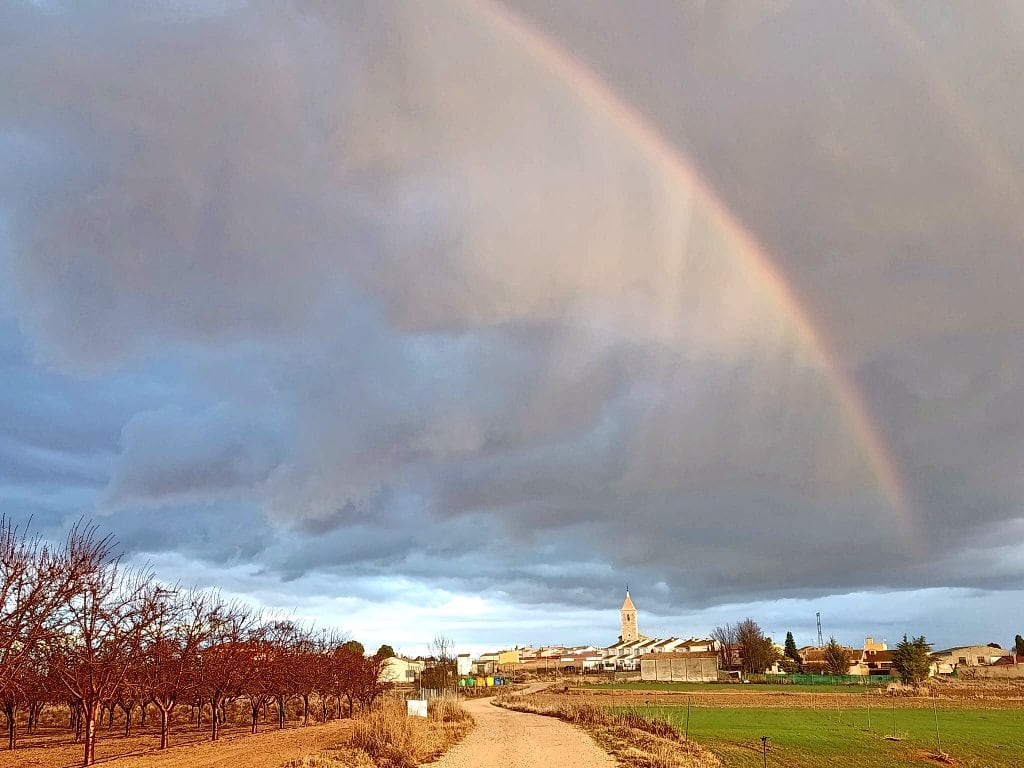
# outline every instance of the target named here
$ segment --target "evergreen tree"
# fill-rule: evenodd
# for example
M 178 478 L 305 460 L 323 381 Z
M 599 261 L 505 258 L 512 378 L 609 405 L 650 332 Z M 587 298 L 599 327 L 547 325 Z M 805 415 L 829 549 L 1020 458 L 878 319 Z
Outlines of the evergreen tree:
M 899 673 L 903 682 L 909 685 L 918 685 L 928 677 L 930 669 L 930 658 L 931 646 L 926 640 L 924 636 L 915 637 L 911 639 L 904 635 L 903 641 L 898 644 L 894 655 L 893 666 Z
M 1014 647 L 1015 653 L 1019 656 L 1024 656 L 1024 638 L 1019 633 L 1015 637 Z
M 802 665 L 803 661 L 796 646 L 794 638 L 791 631 L 788 631 L 786 637 L 784 647 L 784 655 L 794 663 L 798 671 L 802 671 Z
M 377 651 L 375 655 L 380 658 L 390 658 L 396 656 L 394 649 L 388 644 L 382 644 Z
M 341 646 L 342 649 L 357 654 L 361 656 L 365 655 L 365 648 L 361 642 L 354 640 L 345 641 Z
M 829 643 L 825 646 L 824 653 L 825 668 L 828 673 L 832 675 L 845 675 L 849 673 L 851 654 L 850 650 L 837 642 L 834 637 L 830 637 Z

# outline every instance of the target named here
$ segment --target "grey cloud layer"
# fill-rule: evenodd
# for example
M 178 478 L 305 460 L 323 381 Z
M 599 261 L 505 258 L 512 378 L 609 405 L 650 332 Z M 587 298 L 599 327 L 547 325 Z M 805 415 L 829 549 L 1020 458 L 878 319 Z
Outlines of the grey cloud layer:
M 351 3 L 260 4 L 191 16 L 169 10 L 45 11 L 11 3 L 0 12 L 0 96 L 10 107 L 0 119 L 0 204 L 10 246 L 0 254 L 4 301 L 43 364 L 57 367 L 45 386 L 87 393 L 74 413 L 28 398 L 33 372 L 2 390 L 13 454 L 30 441 L 24 422 L 69 424 L 42 443 L 93 439 L 107 488 L 94 499 L 132 552 L 175 550 L 216 563 L 254 562 L 291 580 L 307 572 L 399 574 L 446 588 L 509 594 L 515 602 L 597 604 L 624 579 L 666 584 L 663 606 L 883 587 L 993 584 L 972 559 L 1020 517 L 1022 311 L 1007 298 L 1020 286 L 1019 230 L 1001 202 L 1020 169 L 992 182 L 982 164 L 962 160 L 934 114 L 901 106 L 923 76 L 883 34 L 881 61 L 837 40 L 839 23 L 800 3 L 754 14 L 656 3 L 622 21 L 638 36 L 602 34 L 619 11 L 585 4 L 517 4 L 692 157 L 783 265 L 865 394 L 919 509 L 923 549 L 904 542 L 823 360 L 694 197 L 578 95 L 468 4 Z M 12 480 L 23 484 L 80 470 L 24 461 Z M 886 32 L 852 12 L 842 35 L 856 41 Z M 990 114 L 978 111 L 991 150 L 1014 157 L 1011 132 L 990 135 Z M 979 50 L 995 22 L 982 18 L 968 36 Z M 4 357 L 9 370 L 34 371 L 24 351 Z M 1000 585 L 1020 585 L 1024 568 L 1008 563 Z M 939 62 L 956 70 L 966 53 Z

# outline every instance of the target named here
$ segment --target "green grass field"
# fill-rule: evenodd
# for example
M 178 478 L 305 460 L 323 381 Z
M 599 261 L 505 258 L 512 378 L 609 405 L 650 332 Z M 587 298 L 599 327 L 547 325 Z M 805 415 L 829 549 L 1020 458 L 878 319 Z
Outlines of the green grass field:
M 943 764 L 936 761 L 935 718 L 931 709 L 899 709 L 896 713 L 895 732 L 899 740 L 886 739 L 894 730 L 892 709 L 845 709 L 839 716 L 835 710 L 693 707 L 690 712 L 689 737 L 715 752 L 727 768 L 762 768 L 761 736 L 769 736 L 768 765 L 801 768 L 832 766 L 875 768 L 900 768 Z M 961 768 L 1021 768 L 1024 764 L 1024 709 L 951 710 L 937 711 L 941 747 Z M 686 706 L 620 708 L 670 720 L 682 731 L 685 727 Z
M 878 685 L 845 685 L 811 684 L 803 685 L 781 684 L 699 683 L 647 682 L 621 682 L 619 683 L 588 684 L 584 687 L 599 689 L 663 691 L 723 691 L 739 693 L 760 693 L 775 692 L 798 693 L 834 693 L 863 695 L 865 691 L 878 688 Z

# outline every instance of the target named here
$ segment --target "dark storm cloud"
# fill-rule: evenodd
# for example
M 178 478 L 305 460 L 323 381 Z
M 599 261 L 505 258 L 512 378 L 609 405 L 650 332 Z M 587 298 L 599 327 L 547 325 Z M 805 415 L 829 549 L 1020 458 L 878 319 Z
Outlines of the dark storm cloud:
M 243 413 L 231 406 L 221 405 L 202 412 L 192 413 L 176 407 L 136 414 L 124 427 L 121 438 L 121 457 L 110 479 L 105 505 L 114 506 L 142 504 L 155 499 L 161 502 L 243 495 L 265 480 L 282 459 L 283 447 L 271 430 L 256 422 L 252 413 Z
M 471 5 L 348 2 L 100 9 L 9 3 L 0 12 L 0 160 L 0 272 L 5 310 L 18 320 L 0 338 L 3 478 L 39 501 L 42 483 L 83 485 L 131 555 L 162 554 L 289 579 L 406 579 L 428 588 L 523 604 L 603 607 L 624 581 L 657 586 L 646 606 L 667 616 L 680 607 L 902 587 L 1021 585 L 1024 564 L 1002 556 L 998 583 L 977 563 L 1019 534 L 1024 388 L 1018 188 L 1024 151 L 1011 107 L 1019 90 L 1014 46 L 988 46 L 1009 33 L 989 10 L 961 20 L 952 8 L 901 21 L 864 7 L 803 3 L 521 3 L 512 4 L 683 152 L 766 247 L 837 354 L 827 361 L 808 342 L 797 317 L 766 290 L 694 196 L 608 118 Z M 828 365 L 854 380 L 893 455 L 919 521 L 909 542 Z M 70 515 L 69 498 L 48 505 Z

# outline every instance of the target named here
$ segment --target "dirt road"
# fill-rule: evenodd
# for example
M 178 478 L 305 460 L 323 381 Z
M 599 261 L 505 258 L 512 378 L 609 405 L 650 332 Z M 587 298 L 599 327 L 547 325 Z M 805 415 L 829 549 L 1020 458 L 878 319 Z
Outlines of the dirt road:
M 462 703 L 473 716 L 477 724 L 464 741 L 452 749 L 436 762 L 428 764 L 432 768 L 552 768 L 614 768 L 616 762 L 584 732 L 552 717 L 510 711 L 494 706 L 488 698 Z

